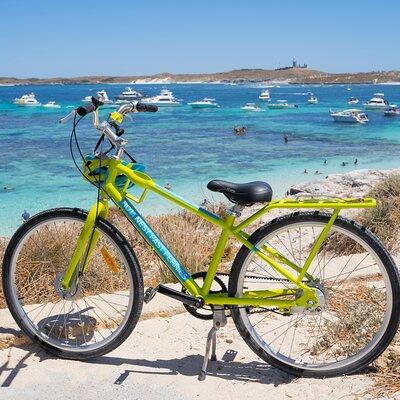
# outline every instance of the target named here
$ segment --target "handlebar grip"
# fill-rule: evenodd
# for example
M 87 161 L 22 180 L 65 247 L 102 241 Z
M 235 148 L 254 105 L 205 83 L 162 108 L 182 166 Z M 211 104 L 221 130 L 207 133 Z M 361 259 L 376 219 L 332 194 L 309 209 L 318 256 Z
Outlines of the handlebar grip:
M 76 111 L 78 115 L 82 117 L 96 110 L 97 108 L 98 107 L 94 104 L 92 103 L 87 105 L 78 107 Z
M 158 111 L 158 107 L 155 105 L 138 102 L 136 105 L 136 111 L 139 112 L 156 112 Z

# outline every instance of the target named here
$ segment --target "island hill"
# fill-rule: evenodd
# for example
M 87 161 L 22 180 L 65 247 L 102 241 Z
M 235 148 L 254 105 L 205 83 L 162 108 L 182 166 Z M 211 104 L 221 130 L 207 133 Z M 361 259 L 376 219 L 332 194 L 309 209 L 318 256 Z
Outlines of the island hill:
M 379 83 L 400 82 L 400 71 L 379 71 L 352 73 L 328 73 L 310 69 L 301 67 L 290 67 L 271 70 L 259 69 L 241 69 L 225 72 L 197 74 L 179 74 L 163 73 L 147 76 L 86 76 L 70 78 L 63 78 L 59 77 L 51 78 L 30 78 L 22 79 L 10 77 L 0 77 L 0 85 L 52 84 L 94 84 L 98 83 L 102 84 L 145 83 L 255 83 L 260 82 L 279 83 L 302 84 L 368 84 Z

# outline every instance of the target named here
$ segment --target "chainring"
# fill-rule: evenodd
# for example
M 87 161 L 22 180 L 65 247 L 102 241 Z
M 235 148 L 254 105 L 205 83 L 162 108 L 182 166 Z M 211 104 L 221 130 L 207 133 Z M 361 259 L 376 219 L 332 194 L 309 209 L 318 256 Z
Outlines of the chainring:
M 190 314 L 199 319 L 206 320 L 213 320 L 213 312 L 212 307 L 208 306 L 204 306 L 200 309 L 184 304 L 183 305 Z M 223 293 L 227 293 L 227 288 L 223 281 L 215 275 L 213 282 L 217 283 L 220 286 L 221 290 L 210 290 L 210 294 Z M 204 279 L 207 273 L 208 272 L 197 272 L 191 275 L 192 279 L 197 279 L 202 278 L 204 282 Z M 182 293 L 188 293 L 185 287 L 182 287 Z

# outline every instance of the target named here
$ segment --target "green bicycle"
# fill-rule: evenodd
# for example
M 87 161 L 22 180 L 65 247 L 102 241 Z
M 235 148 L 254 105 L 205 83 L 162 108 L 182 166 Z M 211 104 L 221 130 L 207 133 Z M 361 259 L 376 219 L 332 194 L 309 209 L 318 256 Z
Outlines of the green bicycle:
M 59 122 L 75 118 L 70 142 L 77 141 L 75 127 L 84 116 L 92 112 L 94 126 L 101 131 L 101 137 L 92 156 L 83 156 L 83 176 L 98 188 L 98 199 L 88 212 L 77 208 L 60 208 L 44 211 L 32 217 L 15 232 L 6 250 L 3 266 L 3 284 L 9 309 L 22 330 L 45 349 L 59 357 L 82 360 L 102 355 L 116 348 L 130 335 L 138 321 L 144 301 L 149 302 L 157 292 L 181 301 L 193 316 L 214 321 L 208 336 L 204 363 L 198 379 L 204 379 L 209 358 L 216 359 L 216 331 L 226 324 L 226 318 L 231 316 L 242 338 L 259 357 L 274 366 L 294 375 L 319 377 L 353 373 L 360 370 L 376 359 L 387 347 L 397 331 L 399 323 L 399 277 L 395 263 L 378 239 L 369 231 L 353 221 L 338 215 L 343 209 L 375 207 L 374 199 L 307 198 L 272 200 L 272 188 L 265 181 L 240 184 L 216 180 L 208 184 L 209 190 L 223 194 L 234 204 L 225 217 L 221 217 L 201 206 L 195 205 L 157 184 L 131 156 L 129 161 L 123 160 L 127 143 L 120 127 L 125 115 L 132 112 L 157 111 L 156 107 L 142 103 L 128 103 L 110 114 L 108 120 L 100 123 L 98 112 L 101 101 L 92 97 L 92 104 L 73 111 Z M 221 232 L 208 270 L 191 275 L 166 246 L 136 209 L 135 204 L 143 202 L 149 190 L 218 227 Z M 127 239 L 107 220 L 110 200 L 114 203 L 171 271 L 182 286 L 182 292 L 163 285 L 144 290 L 142 274 L 137 258 Z M 241 246 L 228 274 L 218 271 L 227 243 L 232 236 Z M 303 210 L 278 217 L 249 234 L 244 230 L 274 208 Z M 245 207 L 259 203 L 261 209 L 240 222 L 235 222 Z M 103 142 L 108 139 L 116 152 L 111 157 L 102 151 Z M 141 191 L 138 196 L 128 192 L 132 186 Z

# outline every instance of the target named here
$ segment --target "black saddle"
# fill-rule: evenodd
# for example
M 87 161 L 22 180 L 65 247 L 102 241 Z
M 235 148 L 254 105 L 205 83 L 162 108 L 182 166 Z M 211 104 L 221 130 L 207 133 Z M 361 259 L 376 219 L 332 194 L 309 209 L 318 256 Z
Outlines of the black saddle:
M 255 203 L 262 203 L 271 201 L 273 192 L 271 187 L 268 183 L 259 181 L 240 184 L 219 180 L 213 180 L 208 183 L 207 188 L 212 191 L 223 193 L 230 201 L 239 205 L 251 205 Z

